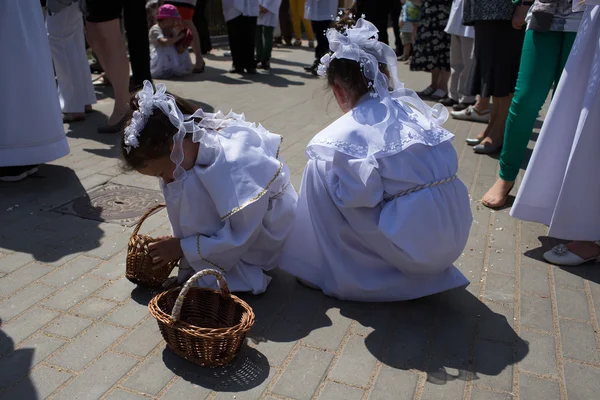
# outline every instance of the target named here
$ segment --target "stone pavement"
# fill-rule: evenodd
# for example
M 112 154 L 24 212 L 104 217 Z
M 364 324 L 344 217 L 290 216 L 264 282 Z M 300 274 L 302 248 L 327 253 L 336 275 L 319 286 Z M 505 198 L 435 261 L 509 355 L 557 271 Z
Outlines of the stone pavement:
M 290 276 L 278 271 L 266 295 L 246 297 L 258 316 L 247 346 L 231 366 L 219 369 L 202 369 L 182 360 L 168 351 L 146 306 L 152 294 L 136 288 L 124 278 L 125 248 L 132 229 L 122 225 L 79 218 L 60 206 L 107 183 L 133 188 L 158 189 L 156 180 L 119 170 L 117 138 L 98 135 L 94 129 L 112 108 L 105 89 L 98 88 L 99 103 L 87 122 L 67 125 L 71 155 L 41 168 L 38 175 L 17 184 L 0 184 L 0 399 L 177 399 L 371 399 L 584 400 L 597 398 L 600 391 L 600 332 L 597 319 L 600 308 L 600 270 L 593 266 L 563 269 L 544 264 L 539 256 L 555 242 L 545 237 L 546 227 L 513 220 L 506 210 L 492 213 L 477 201 L 496 178 L 497 160 L 473 153 L 464 143 L 464 137 L 483 129 L 483 125 L 451 121 L 445 126 L 456 134 L 455 145 L 460 158 L 460 176 L 471 191 L 474 220 L 470 240 L 457 266 L 472 280 L 467 290 L 458 290 L 416 301 L 390 304 L 364 304 L 336 301 L 299 285 Z M 169 90 L 200 103 L 205 108 L 244 111 L 247 117 L 284 136 L 283 156 L 292 170 L 294 183 L 298 188 L 305 159 L 303 150 L 310 137 L 339 115 L 333 97 L 324 90 L 324 82 L 305 74 L 302 68 L 313 56 L 307 49 L 276 49 L 271 73 L 242 78 L 225 74 L 230 62 L 219 53 L 208 57 L 207 73 L 181 81 L 167 81 Z M 164 211 L 150 217 L 142 229 L 154 235 L 168 234 L 168 221 Z M 402 64 L 400 77 L 417 90 L 427 85 L 427 74 L 410 73 Z M 118 197 L 123 209 L 135 204 L 151 205 L 154 200 L 146 195 Z M 85 196 L 70 208 L 81 211 L 110 205 L 106 200 L 95 208 Z

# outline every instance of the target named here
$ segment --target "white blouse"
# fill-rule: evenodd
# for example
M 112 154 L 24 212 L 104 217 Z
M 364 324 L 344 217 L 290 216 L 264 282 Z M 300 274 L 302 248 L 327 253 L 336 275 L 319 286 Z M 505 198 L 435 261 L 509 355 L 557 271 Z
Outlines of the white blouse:
M 259 6 L 259 0 L 223 0 L 222 5 L 225 21 L 227 22 L 241 15 L 245 16 L 256 17 L 258 16 Z
M 304 18 L 311 21 L 317 21 L 334 20 L 337 14 L 338 8 L 338 0 L 306 0 L 304 14 Z

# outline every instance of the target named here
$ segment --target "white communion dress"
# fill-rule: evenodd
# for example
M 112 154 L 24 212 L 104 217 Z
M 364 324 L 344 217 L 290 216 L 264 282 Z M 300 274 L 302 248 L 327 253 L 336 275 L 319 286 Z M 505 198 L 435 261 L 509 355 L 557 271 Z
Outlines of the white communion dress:
M 297 195 L 291 183 L 288 167 L 279 158 L 279 150 L 282 138 L 268 131 L 261 126 L 245 121 L 244 115 L 216 113 L 211 115 L 200 110 L 193 115 L 202 119 L 198 124 L 202 133 L 197 136 L 194 132 L 194 141 L 199 143 L 199 150 L 195 166 L 173 182 L 165 184 L 161 182 L 174 237 L 180 238 L 185 260 L 196 272 L 208 268 L 216 268 L 223 272 L 231 291 L 261 293 L 265 291 L 271 278 L 262 271 L 275 268 L 284 242 L 291 228 L 296 207 Z M 198 283 L 205 287 L 216 287 L 214 278 L 206 277 Z
M 299 278 L 322 289 L 325 294 L 344 300 L 369 301 L 392 301 L 409 300 L 468 285 L 469 281 L 453 264 L 461 254 L 467 241 L 472 221 L 468 192 L 463 183 L 456 177 L 458 165 L 456 153 L 451 143 L 453 136 L 398 98 L 387 96 L 380 98 L 366 95 L 354 108 L 315 136 L 307 147 L 308 163 L 304 172 L 293 229 L 288 238 L 279 266 Z
M 566 240 L 596 241 L 600 239 L 600 157 L 600 0 L 588 1 L 579 31 L 557 88 L 510 215 L 518 219 L 542 223 L 549 226 L 548 236 Z

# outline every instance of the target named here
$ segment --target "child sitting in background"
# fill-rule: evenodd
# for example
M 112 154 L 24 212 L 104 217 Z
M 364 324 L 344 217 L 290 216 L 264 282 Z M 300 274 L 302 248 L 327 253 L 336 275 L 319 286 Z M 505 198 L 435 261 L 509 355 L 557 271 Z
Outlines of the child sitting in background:
M 273 44 L 273 35 L 275 27 L 277 26 L 279 10 L 282 0 L 259 0 L 259 14 L 257 22 L 256 39 L 256 60 L 259 67 L 266 70 L 270 70 L 270 62 Z
M 179 76 L 191 73 L 193 68 L 192 62 L 187 48 L 191 40 L 191 36 L 187 29 L 182 26 L 181 19 L 177 10 L 173 5 L 164 5 L 159 8 L 157 18 L 157 23 L 150 28 L 149 36 L 151 48 L 151 74 L 153 78 L 167 78 L 171 76 Z
M 251 292 L 257 294 L 265 291 L 271 279 L 263 271 L 275 268 L 277 259 L 294 219 L 297 195 L 291 183 L 289 169 L 279 157 L 282 138 L 253 123 L 246 121 L 243 115 L 217 113 L 209 114 L 183 100 L 167 93 L 164 84 L 156 84 L 156 93 L 152 84 L 146 80 L 143 88 L 131 102 L 133 114 L 124 131 L 122 150 L 124 161 L 127 167 L 142 174 L 158 177 L 165 199 L 173 236 L 152 243 L 149 247 L 154 264 L 160 266 L 183 257 L 180 264 L 178 283 L 183 283 L 195 272 L 210 268 L 218 268 L 225 276 L 231 291 Z M 200 280 L 202 286 L 214 286 L 214 282 Z

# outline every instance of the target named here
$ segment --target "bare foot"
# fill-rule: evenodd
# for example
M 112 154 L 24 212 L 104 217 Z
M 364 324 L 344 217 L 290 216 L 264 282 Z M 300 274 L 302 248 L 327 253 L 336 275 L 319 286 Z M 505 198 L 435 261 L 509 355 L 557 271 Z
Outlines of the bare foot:
M 585 260 L 596 258 L 600 256 L 600 246 L 590 241 L 574 241 L 567 244 L 567 248 L 573 253 L 581 258 Z
M 499 178 L 483 197 L 482 200 L 482 204 L 487 207 L 493 209 L 503 207 L 506 203 L 509 193 L 514 185 L 514 181 L 512 182 L 505 181 Z

